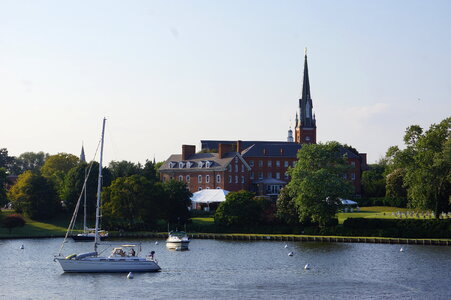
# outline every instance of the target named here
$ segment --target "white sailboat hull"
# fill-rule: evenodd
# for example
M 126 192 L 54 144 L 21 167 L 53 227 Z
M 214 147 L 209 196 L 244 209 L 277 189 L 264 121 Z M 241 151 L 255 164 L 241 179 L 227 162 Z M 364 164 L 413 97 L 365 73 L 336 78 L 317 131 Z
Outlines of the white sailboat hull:
M 153 272 L 158 271 L 161 269 L 154 260 L 148 260 L 144 258 L 110 258 L 90 257 L 78 260 L 74 259 L 56 258 L 56 259 L 60 264 L 64 272 Z

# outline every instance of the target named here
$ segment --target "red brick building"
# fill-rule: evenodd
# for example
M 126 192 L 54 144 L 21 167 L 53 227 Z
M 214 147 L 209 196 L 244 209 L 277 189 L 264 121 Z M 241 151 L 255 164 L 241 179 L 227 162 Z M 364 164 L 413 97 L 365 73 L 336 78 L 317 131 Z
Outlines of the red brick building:
M 172 155 L 159 170 L 163 181 L 173 179 L 186 182 L 191 192 L 195 192 L 201 189 L 219 188 L 231 191 L 235 191 L 243 189 L 253 191 L 260 195 L 277 196 L 281 188 L 289 182 L 287 171 L 290 166 L 294 166 L 297 160 L 297 153 L 303 144 L 316 143 L 316 118 L 313 112 L 313 102 L 311 98 L 307 59 L 305 54 L 302 95 L 299 101 L 299 111 L 296 115 L 295 138 L 290 127 L 288 134 L 287 142 L 281 141 L 240 141 L 206 140 L 201 141 L 203 153 L 195 153 L 195 146 L 182 145 L 182 154 Z M 366 154 L 356 153 L 344 147 L 341 154 L 347 155 L 349 163 L 353 168 L 349 173 L 344 175 L 354 184 L 356 194 L 361 195 L 361 173 L 367 168 L 366 161 Z

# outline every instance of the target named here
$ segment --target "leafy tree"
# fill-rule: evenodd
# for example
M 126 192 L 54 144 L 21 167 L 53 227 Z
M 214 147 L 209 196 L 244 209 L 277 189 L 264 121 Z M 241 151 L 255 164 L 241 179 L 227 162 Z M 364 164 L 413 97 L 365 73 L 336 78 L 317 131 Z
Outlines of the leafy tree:
M 58 153 L 60 154 L 53 155 L 48 157 L 45 162 L 41 169 L 41 172 L 43 176 L 53 181 L 60 197 L 62 197 L 63 187 L 64 183 L 64 179 L 67 173 L 74 167 L 79 163 L 79 159 L 75 155 L 64 153 Z
M 398 168 L 386 176 L 386 197 L 393 198 L 406 198 L 407 196 L 407 191 L 404 185 L 405 169 L 401 168 Z
M 27 171 L 20 175 L 17 182 L 10 190 L 8 195 L 13 204 L 13 206 L 17 212 L 22 213 L 33 219 L 48 219 L 54 216 L 58 210 L 60 206 L 53 183 L 49 179 L 31 171 Z
M 363 194 L 368 197 L 381 197 L 385 196 L 385 179 L 384 174 L 385 170 L 385 166 L 378 164 L 369 164 L 369 170 L 364 171 L 362 175 L 362 186 Z
M 258 223 L 261 212 L 261 207 L 258 202 L 254 200 L 255 194 L 247 191 L 242 190 L 237 192 L 231 192 L 226 195 L 226 201 L 222 202 L 218 207 L 215 213 L 214 219 L 216 224 L 230 227 L 234 227 L 250 225 L 254 225 Z
M 285 186 L 280 192 L 277 200 L 276 207 L 277 205 L 277 210 L 276 214 L 279 219 L 284 221 L 288 224 L 294 225 L 299 223 L 299 217 L 297 209 L 292 195 L 291 195 L 289 187 Z
M 9 202 L 7 200 L 6 187 L 6 182 L 7 176 L 6 171 L 4 168 L 0 168 L 0 209 Z
M 147 160 L 142 171 L 142 175 L 152 182 L 156 182 L 159 181 L 159 175 L 157 165 L 158 164 L 151 161 Z
M 347 197 L 352 193 L 353 185 L 343 177 L 349 170 L 350 166 L 347 162 L 346 155 L 340 154 L 341 145 L 336 142 L 330 142 L 323 144 L 308 144 L 303 146 L 298 153 L 298 161 L 295 167 L 288 171 L 292 178 L 288 186 L 291 191 L 298 213 L 301 222 L 311 219 L 313 222 L 318 222 L 320 226 L 325 226 L 337 213 L 339 201 L 339 197 Z
M 80 164 L 71 169 L 64 178 L 64 183 L 62 191 L 62 199 L 66 208 L 70 211 L 73 211 L 82 191 L 85 178 L 85 171 L 88 176 L 89 169 L 89 165 L 85 163 L 80 163 Z M 95 211 L 97 194 L 98 176 L 98 170 L 99 164 L 93 161 L 87 182 L 86 197 L 88 215 L 93 216 Z M 109 185 L 110 179 L 109 171 L 107 168 L 103 168 L 102 175 L 103 173 L 103 185 Z
M 11 173 L 18 175 L 28 170 L 37 171 L 44 165 L 45 161 L 50 155 L 41 151 L 36 153 L 34 152 L 28 152 L 22 153 L 19 157 L 15 158 L 14 164 L 11 168 Z
M 5 148 L 0 148 L 0 168 L 2 168 L 6 169 L 7 172 L 11 173 L 10 170 L 11 167 L 14 163 L 14 157 L 9 156 L 8 154 L 8 150 Z
M 134 175 L 127 177 L 120 177 L 113 181 L 109 187 L 105 188 L 102 195 L 104 223 L 111 227 L 122 229 L 143 229 L 155 223 L 160 212 L 158 203 L 163 196 L 161 185 L 156 185 L 142 176 L 138 175 Z
M 424 132 L 422 128 L 417 125 L 413 125 L 407 128 L 404 138 L 406 149 L 402 150 L 395 146 L 390 148 L 387 152 L 388 163 L 387 188 L 388 195 L 398 195 L 404 192 L 401 187 L 406 189 L 409 206 L 414 208 L 425 209 L 430 209 L 434 211 L 437 217 L 440 213 L 451 209 L 450 197 L 449 193 L 451 182 L 450 170 L 451 166 L 451 143 L 449 139 L 451 130 L 451 118 L 447 118 L 438 124 L 431 125 L 428 131 Z
M 166 220 L 171 223 L 186 223 L 190 216 L 189 214 L 188 207 L 190 207 L 192 194 L 189 190 L 184 182 L 172 180 L 162 184 L 164 192 L 164 196 L 163 200 L 161 204 L 162 210 L 162 217 Z
M 124 161 L 111 161 L 108 167 L 112 175 L 112 179 L 114 180 L 120 177 L 126 177 L 134 175 L 141 175 L 142 173 L 141 165 L 139 163 L 137 164 L 128 161 L 122 160 Z
M 13 214 L 5 217 L 2 221 L 2 227 L 7 228 L 10 234 L 11 234 L 13 228 L 19 227 L 23 227 L 25 224 L 26 223 L 22 216 L 21 216 L 17 214 Z

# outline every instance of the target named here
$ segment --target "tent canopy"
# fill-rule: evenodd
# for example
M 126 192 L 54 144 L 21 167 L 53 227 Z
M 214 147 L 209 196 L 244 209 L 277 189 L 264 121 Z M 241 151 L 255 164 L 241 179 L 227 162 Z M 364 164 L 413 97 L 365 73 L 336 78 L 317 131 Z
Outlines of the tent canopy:
M 206 189 L 193 193 L 193 196 L 191 197 L 191 201 L 195 203 L 205 203 L 222 202 L 226 200 L 226 195 L 230 192 L 222 189 Z
M 341 203 L 344 205 L 354 205 L 358 204 L 357 202 L 347 199 L 342 199 L 340 198 Z

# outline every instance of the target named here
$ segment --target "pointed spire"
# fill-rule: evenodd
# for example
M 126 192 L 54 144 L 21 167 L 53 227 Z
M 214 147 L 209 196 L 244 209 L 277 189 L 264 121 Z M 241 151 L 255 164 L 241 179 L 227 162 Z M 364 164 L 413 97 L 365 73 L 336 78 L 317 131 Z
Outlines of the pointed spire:
M 304 71 L 303 82 L 302 95 L 302 99 L 305 100 L 310 99 L 310 91 L 309 76 L 308 72 L 307 53 L 307 48 L 305 48 Z
M 86 162 L 84 149 L 83 142 L 82 143 L 82 147 L 80 157 L 80 162 Z

